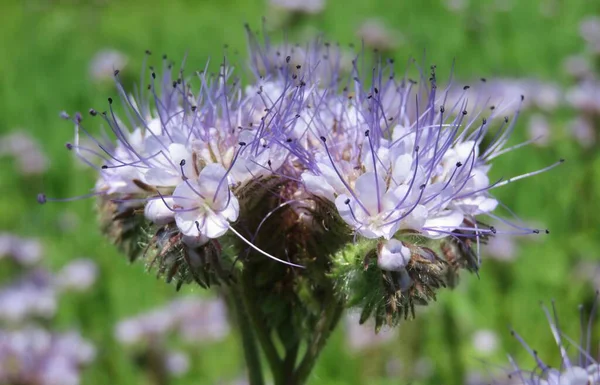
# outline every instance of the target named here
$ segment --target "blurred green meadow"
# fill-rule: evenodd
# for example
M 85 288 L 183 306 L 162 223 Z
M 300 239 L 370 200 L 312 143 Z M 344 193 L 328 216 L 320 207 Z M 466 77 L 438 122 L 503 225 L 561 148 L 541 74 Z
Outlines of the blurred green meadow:
M 179 295 L 206 295 L 199 287 L 183 287 L 180 293 L 145 270 L 142 263 L 131 264 L 99 233 L 93 199 L 39 206 L 35 197 L 42 191 L 52 198 L 85 195 L 94 184 L 94 173 L 77 162 L 64 146 L 73 136 L 73 124 L 60 119 L 58 113 L 106 109 L 108 97 L 117 95 L 111 81 L 95 81 L 90 74 L 90 61 L 102 49 L 117 49 L 129 59 L 121 74 L 128 88 L 138 80 L 146 48 L 154 52 L 147 63 L 160 65 L 163 53 L 178 64 L 187 53 L 186 72 L 203 68 L 210 57 L 215 68 L 226 53 L 243 63 L 246 45 L 243 23 L 259 29 L 262 16 L 272 17 L 267 0 L 59 1 L 30 0 L 17 2 L 5 0 L 0 6 L 0 136 L 22 129 L 38 141 L 50 163 L 46 172 L 34 176 L 21 173 L 12 157 L 0 157 L 0 231 L 41 239 L 44 249 L 44 263 L 54 270 L 81 255 L 97 261 L 101 275 L 90 293 L 62 296 L 58 313 L 51 326 L 57 330 L 76 328 L 97 347 L 96 360 L 83 371 L 82 385 L 125 385 L 149 383 L 144 370 L 133 361 L 129 350 L 116 342 L 113 331 L 118 321 L 160 305 Z M 543 112 L 551 126 L 551 138 L 547 147 L 529 146 L 495 159 L 491 179 L 537 170 L 563 157 L 567 161 L 555 170 L 496 189 L 493 193 L 523 219 L 549 229 L 551 233 L 518 238 L 518 250 L 512 262 L 484 258 L 479 276 L 463 274 L 458 288 L 441 292 L 437 302 L 417 312 L 417 320 L 404 322 L 392 342 L 361 351 L 349 349 L 345 330 L 342 324 L 326 348 L 312 376 L 310 384 L 467 384 L 478 376 L 510 367 L 505 354 L 513 354 L 524 367 L 534 368 L 534 361 L 508 332 L 512 326 L 549 362 L 558 365 L 560 357 L 539 303 L 555 300 L 563 331 L 577 341 L 580 331 L 578 305 L 590 308 L 595 293 L 591 281 L 582 277 L 577 267 L 583 260 L 600 264 L 600 145 L 584 149 L 567 133 L 566 123 L 576 112 L 561 104 L 555 110 Z M 404 37 L 391 55 L 401 64 L 411 57 L 426 57 L 424 65 L 437 64 L 439 79 L 446 79 L 455 60 L 454 76 L 466 84 L 481 78 L 533 78 L 556 83 L 564 89 L 573 82 L 561 64 L 566 56 L 583 52 L 585 43 L 579 33 L 579 24 L 587 15 L 600 15 L 600 3 L 587 0 L 468 1 L 461 10 L 452 10 L 445 0 L 402 1 L 328 0 L 322 13 L 297 20 L 292 26 L 271 31 L 274 40 L 306 41 L 306 37 L 320 30 L 331 41 L 360 44 L 355 31 L 367 17 L 377 17 Z M 237 337 L 234 332 L 223 341 L 190 347 L 181 341 L 172 341 L 191 355 L 190 370 L 170 384 L 228 384 L 244 376 L 244 365 Z M 499 336 L 499 347 L 485 354 L 473 347 L 473 335 L 477 330 L 492 330 Z M 527 112 L 522 115 L 511 143 L 527 140 Z M 64 226 L 66 219 L 75 220 L 75 226 Z

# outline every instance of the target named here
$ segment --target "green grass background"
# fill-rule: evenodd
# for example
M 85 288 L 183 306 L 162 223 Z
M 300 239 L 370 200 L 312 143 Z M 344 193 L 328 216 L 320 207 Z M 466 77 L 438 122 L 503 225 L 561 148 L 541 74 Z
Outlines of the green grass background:
M 40 141 L 52 164 L 43 177 L 21 177 L 10 159 L 0 159 L 0 229 L 43 240 L 48 264 L 54 269 L 79 256 L 88 256 L 98 262 L 102 274 L 94 290 L 87 295 L 63 297 L 55 328 L 76 327 L 99 348 L 97 360 L 83 374 L 83 385 L 144 384 L 147 379 L 113 338 L 113 327 L 118 320 L 158 305 L 175 296 L 174 288 L 144 272 L 142 264 L 131 265 L 100 235 L 97 228 L 93 200 L 37 205 L 35 198 L 40 190 L 59 198 L 87 193 L 95 175 L 76 166 L 63 144 L 72 139 L 72 125 L 58 118 L 60 110 L 72 112 L 106 108 L 106 97 L 117 95 L 111 85 L 94 85 L 87 72 L 90 59 L 101 48 L 116 48 L 132 59 L 122 73 L 126 80 L 137 79 L 145 48 L 153 51 L 156 65 L 164 52 L 177 62 L 188 52 L 188 69 L 200 69 L 209 57 L 221 60 L 224 43 L 245 54 L 244 21 L 259 28 L 261 16 L 268 14 L 266 0 L 38 1 L 2 2 L 0 7 L 0 134 L 23 128 Z M 565 333 L 578 337 L 577 304 L 590 304 L 592 288 L 574 275 L 573 268 L 579 260 L 599 260 L 600 156 L 596 150 L 584 151 L 566 136 L 564 124 L 572 112 L 562 108 L 548 115 L 554 131 L 550 148 L 529 147 L 506 155 L 496 160 L 492 176 L 508 176 L 543 167 L 562 157 L 568 162 L 551 172 L 498 189 L 497 196 L 521 216 L 545 224 L 552 232 L 535 242 L 523 242 L 517 261 L 509 265 L 485 260 L 479 278 L 463 275 L 459 289 L 443 292 L 437 302 L 417 316 L 418 320 L 401 325 L 398 338 L 386 347 L 357 354 L 349 352 L 341 329 L 335 334 L 315 370 L 310 384 L 462 384 L 466 373 L 508 366 L 505 353 L 515 354 L 529 368 L 533 363 L 507 331 L 512 325 L 549 361 L 556 365 L 559 357 L 538 302 L 556 300 Z M 556 0 L 557 13 L 549 18 L 539 12 L 541 0 L 515 0 L 510 12 L 494 12 L 494 0 L 473 1 L 463 12 L 451 13 L 440 0 L 343 0 L 328 0 L 325 12 L 288 31 L 291 39 L 301 37 L 301 30 L 309 26 L 324 31 L 329 39 L 345 44 L 356 41 L 355 30 L 365 17 L 376 16 L 404 34 L 406 42 L 394 55 L 401 62 L 426 50 L 428 61 L 437 64 L 442 79 L 456 58 L 456 76 L 463 80 L 500 76 L 535 77 L 568 85 L 561 68 L 562 58 L 584 49 L 577 25 L 584 16 L 600 12 L 600 4 L 589 0 Z M 210 384 L 234 379 L 242 373 L 243 361 L 234 335 L 225 342 L 187 349 L 193 354 L 192 371 L 172 384 Z M 407 373 L 394 377 L 385 377 L 385 363 L 396 356 L 410 368 L 418 357 L 429 357 L 434 367 L 433 375 L 426 379 L 414 379 Z M 502 338 L 502 347 L 494 355 L 480 358 L 471 346 L 471 332 L 482 328 L 496 330 Z M 74 232 L 62 232 L 57 224 L 64 212 L 75 213 L 81 220 Z M 526 119 L 521 120 L 514 142 L 525 138 Z M 200 294 L 200 289 L 184 288 L 184 292 Z

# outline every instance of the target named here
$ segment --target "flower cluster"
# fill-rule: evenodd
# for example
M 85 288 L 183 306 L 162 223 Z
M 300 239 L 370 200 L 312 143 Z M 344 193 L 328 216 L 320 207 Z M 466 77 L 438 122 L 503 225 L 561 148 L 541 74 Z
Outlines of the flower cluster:
M 92 137 L 80 114 L 74 115 L 76 138 L 66 147 L 98 171 L 99 179 L 91 195 L 100 196 L 103 229 L 133 258 L 153 253 L 149 263 L 170 280 L 182 283 L 194 281 L 203 286 L 232 281 L 238 259 L 250 275 L 249 264 L 257 264 L 256 273 L 271 274 L 272 282 L 258 289 L 270 295 L 283 287 L 297 290 L 307 275 L 313 286 L 336 291 L 342 302 L 360 297 L 367 317 L 374 310 L 379 322 L 395 323 L 399 315 L 414 312 L 414 305 L 435 298 L 435 289 L 452 283 L 459 267 L 476 271 L 479 264 L 478 250 L 480 243 L 500 230 L 520 235 L 541 232 L 503 220 L 504 230 L 483 224 L 478 217 L 494 218 L 499 202 L 490 194 L 491 190 L 557 166 L 494 182 L 487 176 L 493 159 L 513 149 L 505 147 L 516 122 L 504 112 L 518 109 L 522 100 L 491 106 L 468 86 L 449 85 L 439 88 L 435 66 L 421 73 L 417 81 L 397 75 L 394 62 L 375 58 L 372 70 L 359 64 L 372 59 L 359 53 L 348 72 L 342 70 L 340 48 L 318 40 L 304 48 L 286 45 L 274 50 L 267 37 L 263 44 L 249 31 L 251 85 L 242 88 L 226 59 L 215 74 L 197 71 L 199 90 L 196 94 L 182 67 L 173 80 L 173 65 L 164 57 L 162 77 L 151 67 L 149 86 L 140 88 L 134 98 L 125 91 L 115 69 L 115 77 L 127 122 L 118 118 L 111 98 L 108 112 L 88 111 L 103 120 L 117 142 Z M 283 263 L 285 269 L 262 266 L 265 256 Z M 375 294 L 357 296 L 360 287 Z M 38 199 L 42 203 L 48 200 L 42 193 Z M 296 280 L 293 285 L 285 284 L 285 279 Z

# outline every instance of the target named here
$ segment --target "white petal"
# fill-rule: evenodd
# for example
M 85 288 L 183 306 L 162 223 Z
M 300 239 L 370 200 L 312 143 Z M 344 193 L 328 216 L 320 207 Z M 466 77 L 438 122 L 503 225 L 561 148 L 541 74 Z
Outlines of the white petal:
M 198 195 L 197 190 L 198 186 L 198 182 L 194 180 L 188 180 L 187 182 L 183 182 L 179 183 L 172 194 L 174 202 L 177 206 L 184 208 L 189 208 L 196 207 L 204 202 L 203 198 Z M 194 187 L 194 189 L 191 188 L 190 185 Z
M 229 228 L 229 224 L 227 220 L 222 216 L 211 212 L 207 212 L 207 213 L 203 218 L 199 219 L 199 225 L 201 233 L 209 238 L 217 238 L 223 235 L 227 232 Z
M 173 208 L 173 203 L 174 203 L 172 198 L 164 198 L 164 203 L 162 199 L 154 199 L 149 201 L 146 205 L 144 211 L 145 217 L 152 222 L 160 226 L 169 223 L 173 221 L 174 217 L 174 213 L 171 209 Z M 170 205 L 168 208 L 166 204 Z
M 462 224 L 464 219 L 464 214 L 457 210 L 447 210 L 433 217 L 428 218 L 423 227 L 427 228 L 428 237 L 433 238 L 444 237 L 448 234 L 440 232 L 436 232 L 435 229 L 438 229 L 445 232 L 449 232 L 454 230 Z
M 149 169 L 145 174 L 145 177 L 148 184 L 155 186 L 163 186 L 168 187 L 175 186 L 181 181 L 181 177 L 179 173 L 174 170 L 158 167 Z
M 334 189 L 327 181 L 323 176 L 317 176 L 307 172 L 302 173 L 302 181 L 306 190 L 311 193 L 317 196 L 327 199 L 332 202 L 335 201 Z
M 401 228 L 410 229 L 420 231 L 426 222 L 428 215 L 428 211 L 426 207 L 422 205 L 417 205 L 402 221 Z
M 393 168 L 392 177 L 394 182 L 398 184 L 404 183 L 410 178 L 412 174 L 411 169 L 413 161 L 413 157 L 407 154 L 405 154 L 397 157 L 393 164 Z
M 404 269 L 410 260 L 411 256 L 410 249 L 403 245 L 401 241 L 395 239 L 391 239 L 386 242 L 383 245 L 380 249 L 378 255 L 378 265 L 382 270 L 391 271 L 400 271 Z
M 175 212 L 175 220 L 178 227 L 182 234 L 189 237 L 198 237 L 202 235 L 198 230 L 198 225 L 197 227 L 196 222 L 199 218 L 199 210 L 188 212 Z
M 169 152 L 171 160 L 174 164 L 177 169 L 178 174 L 182 173 L 181 172 L 180 164 L 182 160 L 185 161 L 185 165 L 183 167 L 183 171 L 186 177 L 191 178 L 197 176 L 195 175 L 194 166 L 192 160 L 192 154 L 185 145 L 177 143 L 169 144 Z
M 356 180 L 355 187 L 355 192 L 362 205 L 366 207 L 370 214 L 374 215 L 378 213 L 378 202 L 380 204 L 386 189 L 385 181 L 379 176 L 374 173 L 368 172 L 362 175 Z
M 559 385 L 588 385 L 589 383 L 588 373 L 585 369 L 578 367 L 572 367 L 564 371 L 561 375 L 559 381 Z
M 227 180 L 223 180 L 228 173 L 222 165 L 216 163 L 212 163 L 205 166 L 200 173 L 198 180 L 198 192 L 204 196 L 207 200 L 212 201 L 218 188 L 217 196 L 214 200 L 218 202 L 228 198 L 229 184 Z

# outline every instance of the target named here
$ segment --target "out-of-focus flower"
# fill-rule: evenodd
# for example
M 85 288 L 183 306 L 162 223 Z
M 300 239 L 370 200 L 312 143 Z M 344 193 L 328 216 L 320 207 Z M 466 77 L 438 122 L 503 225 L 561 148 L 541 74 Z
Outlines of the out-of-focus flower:
M 479 353 L 484 354 L 488 354 L 492 353 L 497 350 L 499 344 L 499 340 L 497 335 L 494 331 L 488 330 L 477 330 L 472 337 L 472 343 L 475 350 Z
M 89 259 L 82 258 L 71 261 L 68 265 L 64 266 L 58 273 L 55 279 L 57 285 L 60 290 L 73 291 L 87 291 L 95 282 L 98 275 L 98 268 L 95 262 Z
M 19 237 L 9 233 L 0 233 L 0 259 L 7 257 L 10 258 L 22 266 L 30 266 L 35 264 L 41 260 L 42 256 L 42 246 L 38 240 Z
M 374 326 L 371 321 L 364 324 L 359 324 L 359 315 L 355 313 L 351 313 L 346 316 L 345 327 L 346 340 L 350 348 L 354 351 L 360 351 L 370 349 L 390 342 L 397 337 L 397 332 L 393 329 L 383 329 L 377 333 L 374 332 Z
M 496 236 L 489 239 L 486 245 L 483 246 L 483 254 L 485 255 L 501 261 L 510 261 L 515 259 L 517 255 L 517 246 L 514 237 L 508 234 L 501 234 Z
M 385 25 L 383 21 L 379 19 L 372 18 L 364 21 L 358 29 L 357 32 L 357 37 L 362 40 L 367 47 L 375 48 L 384 51 L 392 50 L 397 48 L 403 39 L 400 33 L 391 29 Z
M 310 14 L 316 14 L 320 13 L 324 10 L 325 6 L 325 0 L 269 0 L 271 5 L 273 6 L 289 12 L 301 13 Z
M 594 53 L 600 53 L 600 17 L 594 16 L 589 16 L 581 21 L 579 28 L 579 32 L 587 44 L 589 49 Z
M 10 285 L 0 290 L 0 319 L 12 323 L 16 324 L 23 321 L 28 318 L 33 317 L 49 318 L 54 315 L 57 307 L 57 295 L 52 280 L 52 275 L 46 271 L 41 269 L 36 269 L 28 273 Z
M 469 5 L 469 0 L 442 0 L 442 4 L 449 10 L 453 12 L 459 12 L 463 11 L 467 9 Z
M 561 359 L 560 369 L 556 369 L 547 365 L 541 358 L 546 354 L 531 349 L 522 337 L 513 331 L 513 334 L 536 361 L 537 367 L 532 371 L 522 369 L 514 359 L 509 356 L 510 361 L 513 371 L 510 373 L 516 384 L 529 385 L 600 385 L 600 363 L 594 358 L 597 351 L 590 343 L 592 339 L 593 321 L 597 306 L 597 302 L 592 310 L 589 322 L 582 322 L 582 345 L 574 347 L 575 357 L 569 357 L 567 350 L 568 345 L 577 345 L 574 341 L 563 334 L 559 327 L 556 315 L 552 316 L 547 308 L 543 308 L 550 326 L 550 330 L 557 344 Z M 598 292 L 596 292 L 596 301 L 598 301 Z
M 566 101 L 574 108 L 580 111 L 588 113 L 600 113 L 600 82 L 595 80 L 585 80 L 570 88 L 566 94 Z
M 0 383 L 7 384 L 66 385 L 78 385 L 80 381 L 80 372 L 82 368 L 93 360 L 95 355 L 95 348 L 77 333 L 73 332 L 62 334 L 53 334 L 41 328 L 28 327 L 17 331 L 10 331 L 0 330 Z
M 29 134 L 21 130 L 0 137 L 0 156 L 11 156 L 16 159 L 18 167 L 22 174 L 27 175 L 35 175 L 44 173 L 47 169 L 50 163 L 48 159 L 42 151 L 39 145 Z
M 185 353 L 178 351 L 170 351 L 166 353 L 165 362 L 165 367 L 168 372 L 172 375 L 178 377 L 183 375 L 189 371 L 190 366 L 189 357 Z
M 174 301 L 164 306 L 122 321 L 117 326 L 115 330 L 116 338 L 125 345 L 133 345 L 156 340 L 161 340 L 170 333 L 175 332 L 186 342 L 217 341 L 223 339 L 229 334 L 230 328 L 227 317 L 225 304 L 220 300 L 207 300 L 189 297 L 185 297 Z
M 112 80 L 115 70 L 122 70 L 128 62 L 128 58 L 122 53 L 113 49 L 104 49 L 97 52 L 91 60 L 89 66 L 89 72 L 92 79 L 98 82 L 103 82 Z
M 567 130 L 570 135 L 584 148 L 589 148 L 593 146 L 596 142 L 596 132 L 591 122 L 587 118 L 579 116 L 573 119 L 567 123 Z
M 588 78 L 592 76 L 593 72 L 589 59 L 582 55 L 572 55 L 565 58 L 563 62 L 563 67 L 566 73 L 576 78 Z
M 169 306 L 170 311 L 176 319 L 178 333 L 184 341 L 217 341 L 222 339 L 229 335 L 230 327 L 227 316 L 227 311 L 225 303 L 219 299 L 205 300 L 189 297 L 173 301 Z
M 544 115 L 537 113 L 530 116 L 528 124 L 528 135 L 535 145 L 542 147 L 546 146 L 550 143 L 551 135 L 550 126 L 547 120 Z

